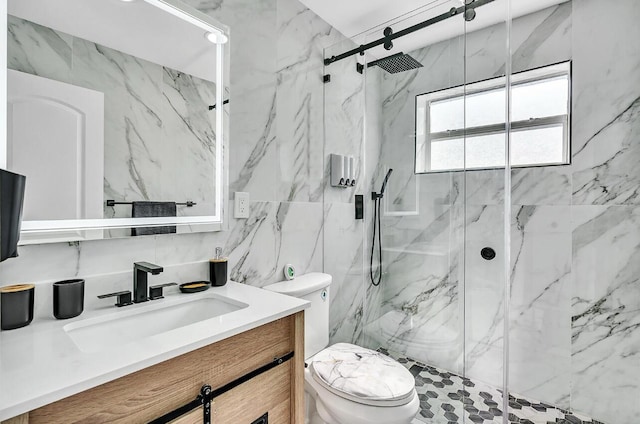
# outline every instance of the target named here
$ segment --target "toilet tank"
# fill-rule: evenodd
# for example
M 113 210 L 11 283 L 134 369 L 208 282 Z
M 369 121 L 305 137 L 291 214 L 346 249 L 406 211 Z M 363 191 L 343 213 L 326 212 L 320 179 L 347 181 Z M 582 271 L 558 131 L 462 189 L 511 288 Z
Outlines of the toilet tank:
M 332 279 L 331 275 L 320 273 L 310 273 L 298 276 L 294 279 L 289 281 L 283 281 L 263 287 L 264 289 L 291 296 L 303 299 L 311 302 L 310 307 L 305 310 L 305 359 L 309 358 L 325 348 L 329 342 L 329 305 L 330 301 L 329 290 Z

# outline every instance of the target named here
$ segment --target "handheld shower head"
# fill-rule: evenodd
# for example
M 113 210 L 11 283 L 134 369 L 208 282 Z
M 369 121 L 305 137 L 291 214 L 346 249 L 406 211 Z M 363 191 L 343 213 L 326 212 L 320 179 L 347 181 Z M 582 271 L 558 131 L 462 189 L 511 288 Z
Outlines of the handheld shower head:
M 381 282 L 383 278 L 382 244 L 381 243 L 382 239 L 381 216 L 381 200 L 384 195 L 385 189 L 393 169 L 388 169 L 381 188 L 380 193 L 372 192 L 372 200 L 374 200 L 374 205 L 373 209 L 374 213 L 373 228 L 373 238 L 371 246 L 370 269 L 370 279 L 373 286 L 378 286 Z M 379 264 L 377 277 L 373 266 L 376 241 L 376 231 L 378 234 L 378 246 Z
M 385 190 L 386 190 L 386 186 L 390 177 L 391 172 L 392 173 L 393 169 L 389 169 L 383 181 L 383 183 L 379 193 L 378 193 L 374 191 L 371 193 L 371 198 L 376 201 L 382 198 L 383 198 Z
M 389 169 L 384 179 L 380 192 L 380 196 L 381 198 L 384 194 L 386 187 L 387 184 L 393 169 Z

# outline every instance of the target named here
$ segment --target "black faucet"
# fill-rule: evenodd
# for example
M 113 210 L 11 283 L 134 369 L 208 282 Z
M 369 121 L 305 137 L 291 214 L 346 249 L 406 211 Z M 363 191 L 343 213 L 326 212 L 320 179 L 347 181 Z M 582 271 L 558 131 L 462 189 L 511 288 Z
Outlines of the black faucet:
M 146 262 L 136 262 L 134 265 L 133 298 L 133 303 L 140 303 L 149 300 L 147 296 L 148 284 L 148 274 L 157 275 L 163 271 L 163 267 Z

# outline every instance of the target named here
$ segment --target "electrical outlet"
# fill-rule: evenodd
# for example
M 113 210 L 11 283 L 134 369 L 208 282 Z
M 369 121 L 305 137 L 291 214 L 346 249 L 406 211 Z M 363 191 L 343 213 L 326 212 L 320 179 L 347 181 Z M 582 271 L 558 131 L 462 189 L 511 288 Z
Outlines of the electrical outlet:
M 249 218 L 250 197 L 248 192 L 235 192 L 234 197 L 234 218 Z

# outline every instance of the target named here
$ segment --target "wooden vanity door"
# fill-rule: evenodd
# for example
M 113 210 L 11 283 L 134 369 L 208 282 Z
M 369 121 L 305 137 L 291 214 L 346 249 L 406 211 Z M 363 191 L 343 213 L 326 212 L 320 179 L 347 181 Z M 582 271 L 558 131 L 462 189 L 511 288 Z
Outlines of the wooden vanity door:
M 290 363 L 285 363 L 246 382 L 212 401 L 211 424 L 251 424 L 267 413 L 269 424 L 289 424 L 294 422 L 291 418 L 290 386 L 291 368 Z M 203 424 L 203 409 L 201 407 L 175 420 L 170 424 Z

